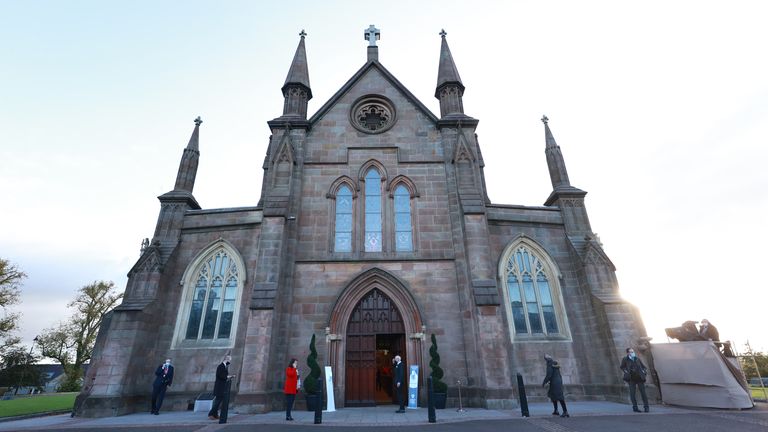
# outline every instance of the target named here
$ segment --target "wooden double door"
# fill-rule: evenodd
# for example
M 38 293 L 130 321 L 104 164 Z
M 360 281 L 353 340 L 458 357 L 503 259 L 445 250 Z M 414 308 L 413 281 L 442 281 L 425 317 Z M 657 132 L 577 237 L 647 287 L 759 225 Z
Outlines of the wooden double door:
M 396 403 L 397 397 L 393 383 L 394 368 L 392 361 L 395 355 L 401 355 L 405 371 L 407 362 L 405 355 L 405 331 L 401 315 L 392 301 L 378 289 L 374 288 L 356 305 L 350 317 L 347 328 L 345 355 L 346 360 L 345 369 L 345 406 L 369 406 Z M 400 391 L 404 392 L 407 386 L 402 386 Z

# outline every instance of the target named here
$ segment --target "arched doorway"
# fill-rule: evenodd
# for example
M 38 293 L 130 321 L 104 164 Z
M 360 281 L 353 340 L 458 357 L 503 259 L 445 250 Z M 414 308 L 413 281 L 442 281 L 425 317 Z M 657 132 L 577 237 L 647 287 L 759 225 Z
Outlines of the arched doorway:
M 405 349 L 405 330 L 400 313 L 391 299 L 375 287 L 367 293 L 358 303 L 351 314 L 347 327 L 346 344 L 346 362 L 345 369 L 346 375 L 345 406 L 372 406 L 377 404 L 390 403 L 397 398 L 393 388 L 393 376 L 392 359 L 398 354 L 407 365 Z M 404 385 L 400 390 L 406 390 Z
M 425 329 L 417 303 L 405 284 L 392 274 L 379 268 L 372 268 L 361 273 L 351 280 L 339 295 L 330 312 L 326 333 L 328 360 L 334 372 L 336 406 L 351 406 L 374 405 L 376 400 L 376 351 L 380 352 L 379 363 L 382 359 L 381 354 L 386 350 L 384 358 L 389 359 L 397 352 L 407 364 L 423 365 L 424 335 Z M 422 378 L 419 388 L 426 382 Z M 384 333 L 395 330 L 399 333 Z M 349 384 L 348 379 L 355 382 Z M 385 379 L 381 384 L 386 385 Z M 349 363 L 348 356 L 352 359 Z

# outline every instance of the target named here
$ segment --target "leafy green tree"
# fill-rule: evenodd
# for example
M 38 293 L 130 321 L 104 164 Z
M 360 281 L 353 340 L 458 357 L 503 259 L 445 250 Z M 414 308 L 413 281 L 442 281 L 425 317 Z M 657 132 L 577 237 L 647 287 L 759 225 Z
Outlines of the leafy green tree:
M 0 387 L 14 387 L 18 389 L 20 387 L 42 387 L 44 383 L 40 369 L 35 366 L 39 358 L 21 346 L 16 346 L 8 351 L 3 357 L 0 367 Z
M 15 349 L 20 340 L 14 333 L 18 329 L 19 313 L 14 313 L 10 311 L 10 306 L 18 303 L 20 299 L 20 288 L 22 280 L 26 278 L 26 274 L 8 261 L 0 258 L 0 309 L 3 309 L 0 313 L 0 360 L 5 361 L 4 358 L 7 353 Z
M 60 363 L 64 369 L 67 378 L 60 387 L 58 391 L 79 391 L 81 386 L 82 366 L 91 359 L 97 334 L 105 314 L 115 307 L 124 295 L 114 291 L 114 282 L 96 281 L 91 284 L 81 287 L 75 299 L 67 305 L 74 310 L 72 316 L 66 321 L 44 331 L 38 342 L 43 356 L 53 359 Z
M 317 352 L 315 346 L 315 335 L 313 334 L 310 344 L 310 353 L 307 359 L 307 365 L 310 369 L 310 372 L 303 384 L 304 389 L 307 394 L 317 394 L 318 390 L 318 385 L 317 381 L 321 375 L 321 371 L 317 361 Z
M 440 362 L 440 357 L 438 353 L 438 348 L 435 335 L 431 333 L 431 346 L 429 350 L 430 357 L 431 359 L 429 364 L 431 369 L 431 374 L 434 390 L 437 393 L 447 393 L 447 385 L 441 380 L 444 375 L 443 369 L 439 366 Z
M 754 352 L 748 348 L 739 359 L 744 373 L 747 379 L 756 378 L 758 377 L 757 369 L 755 367 L 756 363 L 759 369 L 760 377 L 768 377 L 768 355 L 761 352 Z

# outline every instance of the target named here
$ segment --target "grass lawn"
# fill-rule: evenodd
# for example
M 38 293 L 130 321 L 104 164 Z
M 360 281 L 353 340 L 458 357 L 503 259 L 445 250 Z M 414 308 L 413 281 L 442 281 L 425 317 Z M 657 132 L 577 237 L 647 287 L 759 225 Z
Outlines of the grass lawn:
M 765 394 L 762 389 L 763 388 L 759 387 L 752 386 L 750 387 L 753 399 L 760 400 L 766 400 L 766 392 L 767 394 L 768 392 L 768 387 L 765 388 Z
M 77 393 L 72 393 L 59 393 L 19 397 L 12 400 L 0 400 L 0 417 L 5 417 L 62 410 L 72 409 Z

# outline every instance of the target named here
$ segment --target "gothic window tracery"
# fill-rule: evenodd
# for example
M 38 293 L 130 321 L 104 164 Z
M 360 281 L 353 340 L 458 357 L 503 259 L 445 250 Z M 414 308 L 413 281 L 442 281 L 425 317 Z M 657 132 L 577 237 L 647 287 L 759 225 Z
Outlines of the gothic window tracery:
M 394 213 L 395 235 L 395 250 L 399 252 L 408 252 L 413 251 L 413 231 L 411 217 L 411 196 L 408 189 L 405 185 L 401 184 L 395 187 L 394 198 Z
M 392 102 L 388 99 L 379 95 L 370 95 L 359 98 L 353 105 L 350 111 L 350 122 L 359 131 L 369 134 L 376 134 L 384 132 L 390 129 L 396 123 L 396 111 Z
M 336 197 L 335 227 L 334 244 L 334 251 L 339 252 L 352 252 L 352 239 L 353 219 L 352 192 L 347 185 L 342 185 L 338 190 Z
M 381 175 L 374 167 L 367 171 L 365 178 L 364 222 L 365 226 L 364 235 L 364 248 L 365 252 L 382 252 L 382 204 L 381 181 Z
M 229 346 L 233 343 L 244 275 L 241 259 L 225 242 L 219 241 L 216 245 L 211 247 L 192 263 L 185 274 L 185 288 L 174 339 L 174 346 L 179 347 L 208 346 Z
M 520 242 L 509 250 L 505 256 L 501 277 L 505 286 L 505 292 L 512 329 L 514 334 L 519 337 L 545 338 L 550 337 L 561 338 L 566 336 L 565 314 L 562 309 L 557 278 L 553 276 L 553 270 L 542 252 L 524 242 Z
M 229 257 L 225 250 L 219 249 L 202 264 L 198 272 L 186 330 L 185 339 L 200 339 L 229 338 L 232 326 L 232 321 L 238 283 L 238 274 L 236 265 Z

